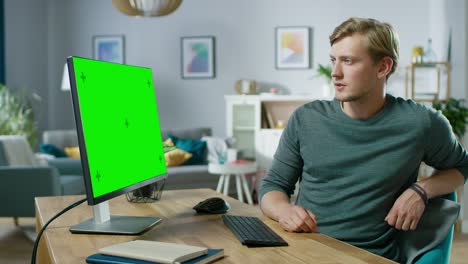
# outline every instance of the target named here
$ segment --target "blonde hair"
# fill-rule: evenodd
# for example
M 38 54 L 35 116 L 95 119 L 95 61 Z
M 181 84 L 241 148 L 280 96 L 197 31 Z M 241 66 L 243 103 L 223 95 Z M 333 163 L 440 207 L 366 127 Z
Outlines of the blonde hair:
M 393 61 L 393 65 L 391 70 L 387 76 L 387 81 L 391 74 L 395 72 L 399 62 L 399 40 L 398 35 L 390 24 L 369 18 L 362 18 L 352 17 L 342 23 L 337 27 L 335 29 L 329 38 L 331 47 L 337 41 L 345 37 L 350 36 L 356 33 L 362 34 L 367 37 L 368 43 L 368 49 L 371 56 L 375 63 L 376 63 L 386 56 L 390 57 Z

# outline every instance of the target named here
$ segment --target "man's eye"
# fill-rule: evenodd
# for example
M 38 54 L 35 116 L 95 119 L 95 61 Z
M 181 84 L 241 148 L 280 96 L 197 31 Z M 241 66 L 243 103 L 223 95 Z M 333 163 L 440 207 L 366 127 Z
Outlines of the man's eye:
M 350 59 L 346 59 L 344 60 L 345 64 L 349 64 L 347 65 L 352 64 L 352 60 Z
M 332 65 L 334 65 L 336 60 L 333 58 L 330 59 Z

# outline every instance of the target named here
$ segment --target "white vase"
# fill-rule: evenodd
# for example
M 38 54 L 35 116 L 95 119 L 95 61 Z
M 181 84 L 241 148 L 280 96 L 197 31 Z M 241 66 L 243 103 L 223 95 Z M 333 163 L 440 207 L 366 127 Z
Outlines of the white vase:
M 335 94 L 334 86 L 332 82 L 325 82 L 322 86 L 322 93 L 325 98 L 329 99 L 333 99 Z

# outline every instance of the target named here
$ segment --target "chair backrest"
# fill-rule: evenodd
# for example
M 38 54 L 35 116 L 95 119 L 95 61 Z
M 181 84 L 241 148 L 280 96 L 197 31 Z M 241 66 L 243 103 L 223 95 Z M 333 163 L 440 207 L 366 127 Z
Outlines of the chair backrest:
M 427 264 L 431 263 L 444 264 L 449 264 L 451 248 L 453 236 L 453 225 L 458 217 L 460 210 L 460 206 L 456 201 L 456 193 L 449 193 L 447 195 L 435 198 L 430 200 L 420 221 L 416 230 L 412 231 L 401 231 L 398 236 L 400 249 L 406 259 L 406 263 Z
M 0 165 L 7 166 L 40 166 L 39 162 L 34 155 L 30 146 L 28 142 L 24 136 L 16 135 L 0 135 L 1 154 L 0 155 Z M 6 163 L 2 165 L 1 163 Z

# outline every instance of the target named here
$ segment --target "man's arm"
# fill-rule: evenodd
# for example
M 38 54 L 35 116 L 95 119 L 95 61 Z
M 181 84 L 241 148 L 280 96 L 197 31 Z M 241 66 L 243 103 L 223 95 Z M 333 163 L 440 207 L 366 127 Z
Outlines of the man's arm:
M 420 219 L 424 211 L 425 207 L 423 199 L 412 189 L 408 189 L 401 194 L 385 219 L 389 225 L 393 226 L 397 229 L 402 230 L 415 230 Z M 431 177 L 416 183 L 425 190 L 429 199 L 453 192 L 459 187 L 464 184 L 464 176 L 456 169 L 437 170 Z
M 448 169 L 444 170 L 436 170 L 432 176 L 417 183 L 425 190 L 427 194 L 429 199 L 446 194 L 456 191 L 460 187 L 464 185 L 464 176 L 456 169 Z
M 423 111 L 428 114 L 423 118 L 419 119 L 424 127 L 423 140 L 424 155 L 423 160 L 426 164 L 439 169 L 431 177 L 416 183 L 427 193 L 427 198 L 430 199 L 445 194 L 453 192 L 466 181 L 468 173 L 468 154 L 456 138 L 448 121 L 441 112 L 430 109 Z M 415 229 L 423 213 L 425 208 L 423 199 L 412 189 L 408 189 L 400 195 L 385 219 L 388 223 L 398 229 L 409 230 Z
M 277 221 L 284 230 L 291 232 L 317 232 L 316 216 L 311 212 L 300 206 L 291 204 L 288 197 L 285 193 L 278 191 L 270 191 L 264 195 L 261 201 L 261 209 L 264 214 L 272 219 Z
M 299 179 L 302 172 L 303 162 L 299 145 L 298 127 L 301 122 L 299 120 L 299 113 L 302 108 L 298 108 L 290 118 L 285 129 L 282 134 L 277 150 L 275 154 L 270 168 L 259 189 L 259 193 L 261 208 L 265 215 L 279 222 L 280 226 L 287 231 L 294 232 L 313 232 L 317 230 L 316 217 L 312 213 L 300 206 L 292 205 L 289 200 L 289 196 L 293 193 L 296 183 Z

